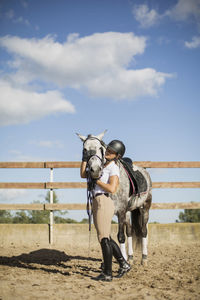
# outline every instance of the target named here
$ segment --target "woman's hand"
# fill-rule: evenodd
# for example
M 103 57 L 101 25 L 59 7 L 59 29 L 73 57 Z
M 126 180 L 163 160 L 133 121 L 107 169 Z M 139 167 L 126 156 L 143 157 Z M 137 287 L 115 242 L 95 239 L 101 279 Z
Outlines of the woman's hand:
M 80 174 L 81 178 L 87 178 L 86 169 L 87 162 L 86 161 L 82 161 L 80 169 Z

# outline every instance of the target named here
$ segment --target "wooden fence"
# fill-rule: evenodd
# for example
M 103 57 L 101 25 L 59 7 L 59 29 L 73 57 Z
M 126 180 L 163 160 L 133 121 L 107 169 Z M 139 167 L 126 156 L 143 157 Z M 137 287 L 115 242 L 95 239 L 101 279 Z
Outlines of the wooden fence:
M 86 182 L 53 182 L 53 169 L 60 168 L 80 168 L 80 162 L 0 162 L 0 168 L 31 168 L 45 168 L 50 169 L 50 182 L 0 182 L 0 189 L 48 189 L 51 191 L 54 189 L 66 189 L 71 188 L 75 189 L 80 188 L 86 188 Z M 81 210 L 85 209 L 85 204 L 56 204 L 51 203 L 47 204 L 0 204 L 0 210 L 51 210 L 49 211 L 58 210 Z M 200 168 L 200 162 L 161 162 L 141 161 L 137 161 L 133 164 L 146 168 Z M 200 202 L 190 203 L 192 202 L 184 203 L 178 202 L 180 203 L 152 203 L 151 209 L 200 209 Z M 190 182 L 153 182 L 153 189 L 164 188 L 200 188 L 200 181 Z
M 57 189 L 80 188 L 86 188 L 86 182 L 53 182 L 53 170 L 57 168 L 80 168 L 80 162 L 0 162 L 0 168 L 46 168 L 50 169 L 50 182 L 0 182 L 0 189 L 50 189 L 50 203 L 46 204 L 0 204 L 0 210 L 50 210 L 49 239 L 50 244 L 53 244 L 53 210 L 83 210 L 86 208 L 86 204 L 53 204 L 53 189 Z M 141 161 L 137 161 L 133 164 L 147 168 L 200 168 L 200 162 L 159 162 Z M 152 203 L 151 209 L 200 209 L 200 202 L 191 203 L 193 202 L 183 203 Z M 153 188 L 200 188 L 200 182 L 198 181 L 192 182 L 153 182 Z

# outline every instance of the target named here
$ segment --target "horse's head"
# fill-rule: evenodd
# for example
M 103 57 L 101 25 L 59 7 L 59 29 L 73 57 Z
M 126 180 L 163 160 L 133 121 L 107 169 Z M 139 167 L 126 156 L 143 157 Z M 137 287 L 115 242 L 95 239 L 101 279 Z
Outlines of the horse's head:
M 91 134 L 86 137 L 79 134 L 77 134 L 79 137 L 83 142 L 83 151 L 86 151 L 88 156 L 87 169 L 89 174 L 92 179 L 97 179 L 101 176 L 104 164 L 105 145 L 102 139 L 106 131 L 104 131 L 104 132 L 96 136 Z

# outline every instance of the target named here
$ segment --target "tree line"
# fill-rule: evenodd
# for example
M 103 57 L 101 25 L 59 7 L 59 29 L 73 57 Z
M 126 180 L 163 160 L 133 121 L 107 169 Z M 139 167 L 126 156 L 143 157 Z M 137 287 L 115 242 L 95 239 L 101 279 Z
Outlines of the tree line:
M 7 210 L 0 210 L 0 223 L 11 223 L 15 224 L 19 223 L 26 224 L 48 224 L 49 222 L 50 211 L 39 211 L 35 210 L 25 211 L 18 211 L 13 215 Z M 180 212 L 179 215 L 179 220 L 176 220 L 176 222 L 183 222 L 196 223 L 200 222 L 200 209 L 184 209 L 184 212 Z M 65 215 L 69 212 L 67 211 L 57 211 L 57 215 L 54 215 L 54 223 L 56 224 L 67 223 L 75 223 L 84 224 L 88 223 L 88 219 L 87 218 L 81 219 L 83 220 L 79 222 L 70 218 L 66 218 Z M 58 203 L 59 201 L 56 193 L 53 190 L 53 203 Z M 48 191 L 44 200 L 48 203 L 50 203 L 50 191 Z M 32 203 L 42 203 L 39 201 L 35 201 Z M 112 223 L 117 223 L 113 221 L 112 221 Z
M 0 223 L 4 223 L 15 224 L 19 223 L 24 224 L 47 224 L 49 223 L 50 211 L 44 211 L 46 210 L 40 211 L 34 210 L 22 211 L 18 211 L 13 215 L 7 210 L 0 210 Z M 65 215 L 69 212 L 67 211 L 57 211 L 55 216 L 54 214 L 54 222 L 55 224 L 68 223 L 79 223 L 83 224 L 88 223 L 88 219 L 86 218 L 79 222 L 70 218 L 66 218 Z M 53 190 L 53 203 L 58 203 L 59 201 L 56 193 Z M 50 203 L 50 191 L 48 191 L 44 200 L 48 203 Z M 32 203 L 42 203 L 39 201 L 35 201 Z
M 179 218 L 180 222 L 198 223 L 200 222 L 200 209 L 185 209 L 184 212 L 180 212 L 179 214 Z

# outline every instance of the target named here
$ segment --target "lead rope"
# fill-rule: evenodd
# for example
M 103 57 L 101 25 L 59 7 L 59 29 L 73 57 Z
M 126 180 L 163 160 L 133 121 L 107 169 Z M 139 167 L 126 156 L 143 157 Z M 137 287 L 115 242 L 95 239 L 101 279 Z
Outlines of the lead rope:
M 90 256 L 91 240 L 91 231 L 92 215 L 92 208 L 94 196 L 94 188 L 95 184 L 93 180 L 92 180 L 90 176 L 88 177 L 87 178 L 87 209 L 88 218 L 89 226 L 89 239 L 88 252 L 88 256 Z

